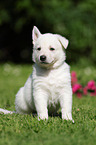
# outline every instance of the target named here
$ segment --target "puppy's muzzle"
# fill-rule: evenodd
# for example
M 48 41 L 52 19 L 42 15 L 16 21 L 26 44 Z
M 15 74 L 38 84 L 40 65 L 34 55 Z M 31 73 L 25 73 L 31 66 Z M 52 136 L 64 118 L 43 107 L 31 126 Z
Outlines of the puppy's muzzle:
M 41 55 L 40 58 L 41 62 L 45 62 L 46 60 L 46 56 L 45 55 Z

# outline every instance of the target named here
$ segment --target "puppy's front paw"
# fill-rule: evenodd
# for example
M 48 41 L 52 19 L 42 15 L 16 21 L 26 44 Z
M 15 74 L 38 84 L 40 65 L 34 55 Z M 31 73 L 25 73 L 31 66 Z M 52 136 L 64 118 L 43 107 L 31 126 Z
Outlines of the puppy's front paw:
M 38 118 L 39 122 L 41 120 L 47 120 L 48 118 L 48 114 L 40 113 L 38 114 Z
M 74 119 L 73 121 L 71 113 L 65 113 L 63 114 L 62 115 L 62 119 L 65 120 L 69 120 L 73 122 L 74 124 Z

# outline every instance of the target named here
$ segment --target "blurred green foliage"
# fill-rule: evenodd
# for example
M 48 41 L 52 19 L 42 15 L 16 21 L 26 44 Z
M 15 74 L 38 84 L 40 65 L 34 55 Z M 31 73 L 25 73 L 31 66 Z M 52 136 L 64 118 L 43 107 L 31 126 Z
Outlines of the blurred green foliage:
M 0 44 L 3 43 L 5 44 L 6 40 L 6 39 L 10 38 L 11 39 L 6 41 L 10 42 L 5 45 L 1 45 L 0 48 L 1 48 L 0 55 L 0 60 L 2 57 L 2 59 L 6 56 L 7 58 L 7 54 L 10 55 L 9 53 L 12 47 L 12 52 L 13 52 L 16 48 L 18 54 L 12 53 L 11 57 L 12 60 L 16 59 L 17 61 L 17 57 L 22 61 L 23 60 L 24 61 L 28 60 L 31 52 L 31 32 L 33 25 L 36 25 L 40 30 L 43 33 L 47 32 L 58 33 L 68 38 L 70 42 L 69 49 L 68 51 L 67 49 L 67 60 L 71 62 L 75 62 L 79 60 L 81 61 L 82 57 L 86 63 L 88 59 L 95 63 L 96 61 L 95 56 L 96 58 L 96 47 L 95 49 L 96 43 L 96 32 L 95 28 L 96 22 L 96 0 L 43 0 L 18 0 L 14 1 L 12 0 L 4 1 L 6 0 L 1 0 L 0 3 L 0 40 Z M 3 48 L 9 47 L 6 45 L 11 43 L 11 47 L 9 48 L 7 52 L 6 49 L 5 49 L 6 55 L 4 55 Z M 28 55 L 24 57 L 23 53 L 27 54 Z M 14 42 L 16 44 L 17 44 L 15 49 Z M 11 37 L 8 36 L 12 33 Z M 24 42 L 27 41 L 27 44 Z M 16 57 L 12 57 L 15 55 Z M 9 59 L 10 61 L 10 56 Z

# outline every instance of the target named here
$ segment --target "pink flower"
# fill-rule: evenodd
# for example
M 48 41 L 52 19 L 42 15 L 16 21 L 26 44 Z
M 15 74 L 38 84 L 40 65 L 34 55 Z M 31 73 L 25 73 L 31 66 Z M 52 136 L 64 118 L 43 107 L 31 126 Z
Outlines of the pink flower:
M 88 89 L 93 90 L 95 89 L 95 81 L 91 80 L 92 81 L 89 81 L 87 85 L 88 87 Z
M 77 77 L 76 72 L 72 71 L 71 76 L 71 78 L 72 86 L 77 83 Z
M 87 86 L 83 88 L 83 94 L 86 95 L 88 94 L 88 87 Z
M 75 93 L 79 99 L 80 98 L 82 97 L 82 86 L 79 84 L 75 84 L 75 86 L 74 84 L 72 88 L 73 92 L 74 93 Z
M 71 74 L 71 78 L 72 88 L 73 94 L 76 94 L 78 98 L 81 98 L 83 94 L 84 95 L 96 96 L 96 90 L 95 81 L 94 80 L 90 80 L 87 85 L 87 87 L 86 85 L 83 89 L 82 86 L 79 84 L 78 83 L 77 76 L 75 71 L 72 71 Z
M 92 80 L 88 82 L 87 86 L 83 88 L 83 94 L 85 95 L 89 94 L 91 96 L 96 96 L 96 90 L 95 81 Z
M 76 72 L 74 71 L 72 71 L 71 74 L 72 77 L 77 77 Z
M 75 86 L 74 84 L 72 88 L 73 92 L 74 93 L 75 93 L 79 90 L 81 90 L 82 86 L 79 84 L 75 84 Z

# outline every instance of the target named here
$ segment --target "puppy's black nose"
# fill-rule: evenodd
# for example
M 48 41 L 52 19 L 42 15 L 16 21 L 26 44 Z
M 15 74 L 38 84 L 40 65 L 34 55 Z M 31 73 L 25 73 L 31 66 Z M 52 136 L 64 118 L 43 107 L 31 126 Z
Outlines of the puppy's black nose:
M 40 58 L 41 61 L 45 61 L 46 60 L 46 56 L 45 55 L 41 55 Z

